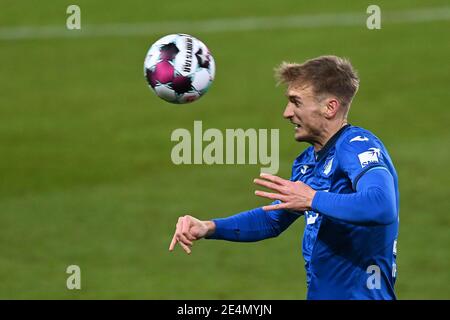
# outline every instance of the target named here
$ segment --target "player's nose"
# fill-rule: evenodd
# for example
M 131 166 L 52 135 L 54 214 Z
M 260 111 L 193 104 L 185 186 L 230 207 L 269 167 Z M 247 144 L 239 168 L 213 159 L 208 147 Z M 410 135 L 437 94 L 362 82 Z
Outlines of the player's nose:
M 293 108 L 288 104 L 285 109 L 283 113 L 283 117 L 286 119 L 289 119 L 293 117 L 294 115 Z

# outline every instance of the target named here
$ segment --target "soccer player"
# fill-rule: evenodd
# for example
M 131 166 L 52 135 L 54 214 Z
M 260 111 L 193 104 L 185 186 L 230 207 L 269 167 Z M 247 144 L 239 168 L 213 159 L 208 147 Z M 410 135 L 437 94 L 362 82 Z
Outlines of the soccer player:
M 396 276 L 396 247 L 399 221 L 398 217 L 399 205 L 398 178 L 389 154 L 380 139 L 368 130 L 348 124 L 347 117 L 351 103 L 359 87 L 359 79 L 349 61 L 335 56 L 322 56 L 299 64 L 282 63 L 276 71 L 280 82 L 287 85 L 286 95 L 288 100 L 283 116 L 293 124 L 297 141 L 312 144 L 294 160 L 290 181 L 265 173 L 253 181 L 258 185 L 267 188 L 272 192 L 256 191 L 256 195 L 273 200 L 272 204 L 240 213 L 229 217 L 202 221 L 188 215 L 179 218 L 169 251 L 178 243 L 190 254 L 193 241 L 203 238 L 243 242 L 257 241 L 278 236 L 298 218 L 304 215 L 305 223 L 303 242 L 303 253 L 307 277 L 308 299 L 396 299 L 394 288 Z

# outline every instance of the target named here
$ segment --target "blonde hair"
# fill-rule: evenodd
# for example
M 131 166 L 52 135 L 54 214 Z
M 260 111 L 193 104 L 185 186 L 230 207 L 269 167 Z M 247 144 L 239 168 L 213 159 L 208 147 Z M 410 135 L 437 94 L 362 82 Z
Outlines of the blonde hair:
M 334 95 L 345 108 L 349 106 L 359 87 L 359 79 L 357 73 L 353 68 L 349 60 L 335 56 L 327 55 L 308 60 L 302 64 L 283 62 L 275 69 L 275 75 L 279 84 L 296 85 L 311 85 L 314 93 L 318 97 L 329 94 Z

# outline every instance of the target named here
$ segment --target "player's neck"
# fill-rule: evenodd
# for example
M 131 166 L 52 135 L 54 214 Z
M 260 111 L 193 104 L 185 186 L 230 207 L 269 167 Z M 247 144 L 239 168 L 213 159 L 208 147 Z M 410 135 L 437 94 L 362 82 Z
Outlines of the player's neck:
M 333 136 L 342 128 L 346 125 L 348 124 L 347 119 L 343 119 L 343 120 L 326 128 L 323 129 L 322 133 L 323 133 L 321 137 L 317 137 L 319 138 L 314 142 L 313 143 L 314 150 L 316 153 L 320 151 Z

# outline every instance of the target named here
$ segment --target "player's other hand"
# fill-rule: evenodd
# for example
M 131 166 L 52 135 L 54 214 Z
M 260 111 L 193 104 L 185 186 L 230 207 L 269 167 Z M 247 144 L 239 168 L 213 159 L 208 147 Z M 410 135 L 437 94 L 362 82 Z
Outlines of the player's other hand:
M 179 243 L 186 253 L 190 254 L 194 241 L 204 238 L 204 237 L 213 233 L 215 229 L 215 224 L 211 221 L 202 221 L 193 217 L 189 215 L 184 215 L 186 216 L 179 217 L 178 221 L 176 225 L 176 229 L 169 247 L 169 251 L 173 251 L 176 244 Z
M 272 175 L 264 173 L 260 175 L 260 179 L 254 179 L 254 183 L 272 190 L 277 193 L 260 191 L 255 191 L 255 195 L 273 200 L 279 200 L 283 203 L 261 207 L 266 211 L 282 209 L 286 209 L 296 211 L 301 211 L 310 210 L 316 191 L 302 182 L 298 181 L 294 182 Z

